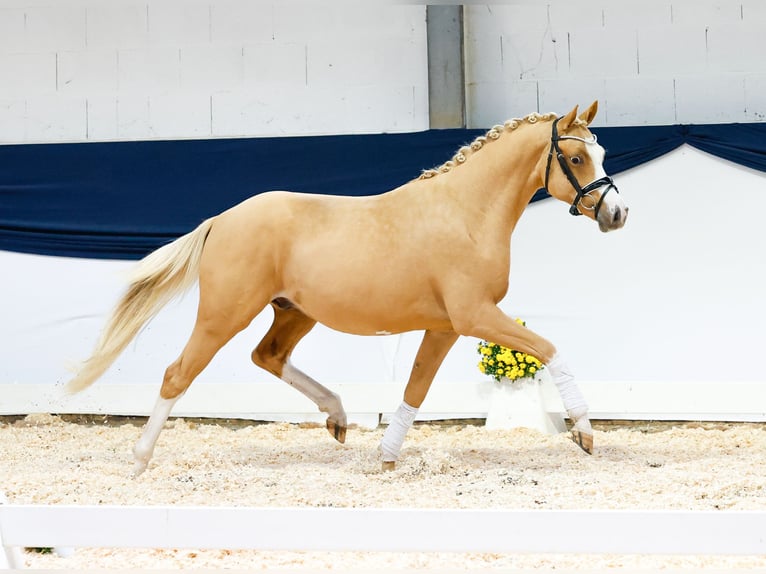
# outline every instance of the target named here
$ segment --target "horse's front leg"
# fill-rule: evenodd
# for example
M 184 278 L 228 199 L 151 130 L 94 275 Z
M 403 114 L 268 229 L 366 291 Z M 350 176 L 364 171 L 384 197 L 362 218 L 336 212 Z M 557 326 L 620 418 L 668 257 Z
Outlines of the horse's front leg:
M 565 361 L 557 353 L 553 358 L 546 362 L 551 378 L 556 385 L 569 418 L 574 422 L 571 431 L 573 441 L 589 454 L 593 454 L 593 430 L 588 415 L 588 404 L 575 382 L 574 377 Z
M 569 418 L 573 421 L 572 438 L 588 455 L 593 453 L 593 432 L 588 416 L 588 405 L 577 385 L 569 367 L 552 343 L 507 316 L 494 304 L 478 305 L 470 315 L 451 317 L 456 330 L 462 335 L 471 336 L 493 342 L 534 356 L 547 366 L 551 378 L 556 385 Z
M 398 457 L 407 432 L 412 425 L 419 409 L 428 392 L 434 377 L 444 358 L 457 339 L 459 334 L 452 331 L 426 331 L 416 356 L 407 385 L 405 389 L 403 401 L 393 415 L 381 441 L 380 448 L 382 455 L 382 470 L 393 470 Z

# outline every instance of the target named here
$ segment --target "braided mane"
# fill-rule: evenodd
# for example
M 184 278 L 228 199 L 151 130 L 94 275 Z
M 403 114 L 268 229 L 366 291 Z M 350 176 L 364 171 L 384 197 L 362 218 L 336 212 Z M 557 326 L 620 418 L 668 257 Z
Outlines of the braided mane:
M 434 177 L 442 173 L 446 173 L 455 167 L 463 163 L 472 155 L 482 149 L 484 145 L 492 141 L 499 139 L 504 132 L 514 130 L 524 123 L 532 124 L 542 121 L 547 121 L 556 119 L 556 114 L 552 113 L 541 114 L 534 112 L 522 118 L 516 118 L 508 120 L 503 125 L 495 125 L 484 135 L 477 137 L 471 144 L 461 147 L 451 159 L 440 166 L 435 168 L 424 170 L 420 175 L 418 179 L 422 180 Z M 582 121 L 578 119 L 574 122 L 578 126 Z

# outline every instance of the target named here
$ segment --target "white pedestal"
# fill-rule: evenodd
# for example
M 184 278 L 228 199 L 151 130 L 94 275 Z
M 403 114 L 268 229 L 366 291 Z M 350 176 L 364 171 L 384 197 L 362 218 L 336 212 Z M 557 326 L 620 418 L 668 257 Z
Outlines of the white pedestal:
M 487 428 L 500 429 L 508 429 L 522 427 L 533 429 L 548 434 L 556 434 L 567 431 L 563 416 L 557 412 L 548 412 L 545 402 L 543 385 L 550 384 L 547 378 L 537 377 L 526 378 L 513 382 L 507 379 L 494 383 L 485 424 Z

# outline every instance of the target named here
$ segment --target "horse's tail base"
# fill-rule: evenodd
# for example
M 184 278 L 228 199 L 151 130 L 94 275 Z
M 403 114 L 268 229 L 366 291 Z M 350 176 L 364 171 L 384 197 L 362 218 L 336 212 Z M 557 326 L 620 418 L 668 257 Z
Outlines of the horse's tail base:
M 131 274 L 131 283 L 111 314 L 90 358 L 83 362 L 75 376 L 65 386 L 66 391 L 72 393 L 85 389 L 104 373 L 145 324 L 155 316 L 161 308 L 177 295 L 191 287 L 197 279 L 204 244 L 213 222 L 212 218 L 205 221 L 193 231 L 158 249 L 141 260 Z

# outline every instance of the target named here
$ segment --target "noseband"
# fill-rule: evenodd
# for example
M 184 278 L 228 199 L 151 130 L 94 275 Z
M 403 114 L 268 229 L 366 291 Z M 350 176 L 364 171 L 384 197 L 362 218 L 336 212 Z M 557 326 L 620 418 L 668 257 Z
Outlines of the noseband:
M 560 117 L 553 121 L 552 127 L 551 144 L 548 157 L 545 174 L 545 183 L 543 190 L 550 195 L 548 188 L 552 159 L 555 152 L 559 165 L 570 183 L 577 193 L 569 210 L 569 213 L 574 216 L 581 215 L 578 206 L 582 198 L 600 187 L 607 186 L 601 195 L 595 206 L 594 217 L 597 217 L 602 203 L 607 193 L 613 189 L 619 194 L 619 191 L 613 182 L 611 177 L 605 176 L 595 180 L 584 187 L 581 187 L 570 167 L 566 160 L 566 158 L 559 146 L 559 141 L 566 139 L 573 139 L 589 144 L 596 143 L 596 137 L 594 133 L 592 140 L 587 140 L 574 136 L 558 136 L 557 125 Z

